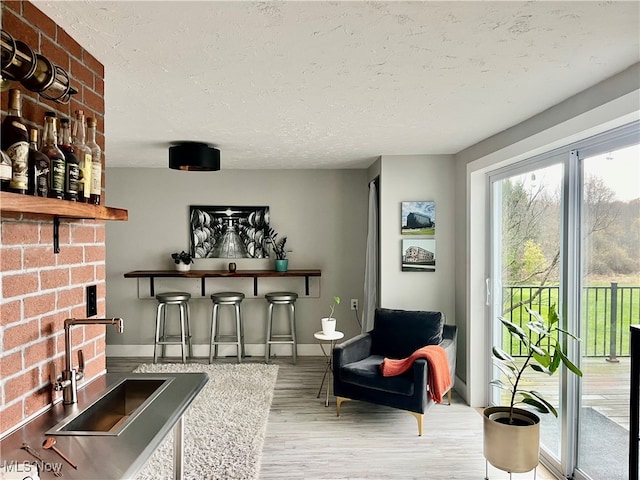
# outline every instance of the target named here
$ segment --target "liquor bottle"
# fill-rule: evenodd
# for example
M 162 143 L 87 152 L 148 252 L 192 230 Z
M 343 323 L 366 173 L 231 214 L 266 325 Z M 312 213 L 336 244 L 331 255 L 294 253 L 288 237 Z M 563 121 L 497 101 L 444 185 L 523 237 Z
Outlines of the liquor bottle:
M 43 144 L 41 150 L 50 160 L 50 170 L 49 193 L 49 198 L 64 199 L 65 187 L 65 158 L 63 153 L 59 148 L 57 144 L 57 127 L 56 122 L 57 120 L 55 112 L 45 112 L 45 125 L 43 137 Z
M 0 150 L 0 191 L 9 191 L 9 187 L 12 176 L 12 166 L 11 161 L 7 154 L 6 155 L 4 151 Z
M 1 128 L 1 147 L 11 159 L 12 165 L 12 176 L 9 187 L 11 192 L 22 194 L 26 194 L 28 187 L 28 164 L 29 146 L 27 129 L 21 117 L 21 92 L 17 89 L 11 89 L 9 92 L 9 98 L 8 113 L 3 122 Z
M 38 129 L 32 128 L 30 132 L 29 167 L 28 165 L 29 177 L 29 188 L 28 193 L 35 196 L 47 198 L 49 193 L 50 171 L 50 161 L 48 157 L 38 149 Z
M 59 146 L 65 157 L 65 199 L 71 201 L 78 201 L 78 186 L 80 175 L 79 164 L 78 159 L 75 154 L 75 150 L 71 142 L 70 120 L 64 117 L 61 121 L 61 132 L 59 138 Z
M 79 162 L 80 176 L 78 184 L 78 201 L 85 203 L 89 203 L 91 191 L 91 180 L 92 154 L 91 150 L 85 143 L 86 138 L 85 129 L 85 119 L 83 110 L 76 110 L 76 115 L 73 129 L 72 144 Z
M 86 144 L 90 149 L 92 153 L 90 203 L 96 205 L 100 205 L 101 195 L 102 167 L 102 151 L 100 147 L 96 142 L 96 132 L 97 120 L 94 118 L 87 118 L 88 134 L 88 139 Z

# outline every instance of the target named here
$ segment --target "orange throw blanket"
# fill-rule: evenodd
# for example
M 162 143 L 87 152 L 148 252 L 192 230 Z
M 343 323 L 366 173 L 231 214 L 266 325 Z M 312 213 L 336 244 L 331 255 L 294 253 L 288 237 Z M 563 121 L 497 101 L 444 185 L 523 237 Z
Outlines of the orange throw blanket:
M 429 367 L 428 376 L 429 394 L 432 400 L 438 403 L 442 403 L 444 394 L 451 388 L 452 382 L 446 352 L 442 347 L 435 345 L 428 345 L 417 350 L 407 358 L 403 359 L 394 359 L 384 358 L 380 367 L 382 374 L 386 377 L 399 375 L 405 372 L 411 368 L 415 360 L 419 358 L 426 358 Z

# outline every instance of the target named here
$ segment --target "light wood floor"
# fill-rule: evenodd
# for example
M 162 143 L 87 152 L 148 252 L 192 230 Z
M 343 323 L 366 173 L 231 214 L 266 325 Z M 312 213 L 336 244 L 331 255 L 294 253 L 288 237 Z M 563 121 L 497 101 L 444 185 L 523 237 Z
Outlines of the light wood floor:
M 436 405 L 427 412 L 424 422 L 424 436 L 418 437 L 416 420 L 412 416 L 397 410 L 354 401 L 343 403 L 341 417 L 337 418 L 335 412 L 335 399 L 330 397 L 330 407 L 325 407 L 324 395 L 317 396 L 325 365 L 322 357 L 299 357 L 297 366 L 292 365 L 289 358 L 273 360 L 280 366 L 263 450 L 260 479 L 361 479 L 482 480 L 485 476 L 485 463 L 482 451 L 482 420 L 480 414 L 455 395 L 452 405 Z M 141 363 L 149 363 L 151 358 L 107 358 L 108 372 L 129 372 Z M 508 473 L 489 467 L 490 480 L 509 479 Z M 553 476 L 539 465 L 537 480 L 553 480 Z M 513 474 L 513 480 L 534 479 L 533 472 L 526 474 Z M 260 358 L 244 360 L 260 362 Z

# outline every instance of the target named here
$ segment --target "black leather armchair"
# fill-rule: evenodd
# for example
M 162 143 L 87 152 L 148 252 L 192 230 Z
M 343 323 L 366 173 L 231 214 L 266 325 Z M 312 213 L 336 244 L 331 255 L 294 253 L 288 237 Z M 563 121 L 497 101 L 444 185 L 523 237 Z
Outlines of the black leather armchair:
M 426 359 L 417 359 L 410 370 L 398 376 L 384 377 L 379 369 L 384 357 L 397 359 L 406 358 L 419 348 L 428 345 L 440 345 L 446 352 L 452 380 L 455 381 L 457 326 L 445 325 L 444 315 L 440 312 L 395 310 L 378 308 L 375 312 L 374 327 L 369 333 L 359 335 L 335 347 L 333 354 L 334 382 L 334 392 L 337 398 L 337 415 L 340 416 L 341 403 L 347 400 L 358 400 L 405 410 L 416 418 L 418 423 L 418 433 L 422 436 L 424 412 L 434 403 L 428 395 L 428 365 Z M 449 404 L 451 401 L 451 388 L 448 392 Z

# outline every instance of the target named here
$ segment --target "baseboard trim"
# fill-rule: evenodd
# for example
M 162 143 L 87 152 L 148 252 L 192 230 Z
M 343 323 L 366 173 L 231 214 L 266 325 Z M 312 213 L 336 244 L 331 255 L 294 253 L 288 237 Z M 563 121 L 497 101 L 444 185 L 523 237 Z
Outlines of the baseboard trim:
M 106 355 L 109 357 L 153 357 L 153 345 L 106 345 Z M 324 356 L 319 344 L 297 344 L 297 356 Z M 272 345 L 271 350 L 271 357 L 292 357 L 292 351 L 291 345 Z M 245 344 L 245 354 L 251 356 L 260 357 L 264 358 L 264 344 Z M 209 356 L 209 346 L 206 344 L 193 344 L 193 352 L 195 357 L 201 357 L 205 358 Z M 232 356 L 237 354 L 235 346 L 231 345 L 220 345 L 219 350 L 219 356 Z M 169 357 L 177 357 L 181 356 L 181 349 L 179 345 L 166 345 L 166 355 Z M 158 348 L 158 354 L 160 354 L 160 348 Z M 324 348 L 328 350 L 328 345 Z

